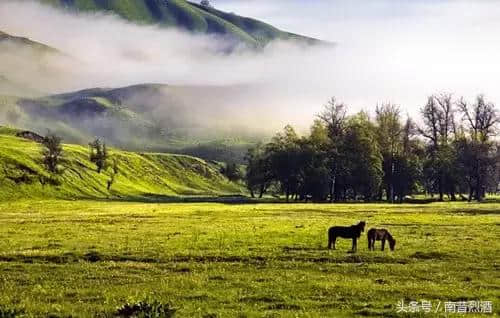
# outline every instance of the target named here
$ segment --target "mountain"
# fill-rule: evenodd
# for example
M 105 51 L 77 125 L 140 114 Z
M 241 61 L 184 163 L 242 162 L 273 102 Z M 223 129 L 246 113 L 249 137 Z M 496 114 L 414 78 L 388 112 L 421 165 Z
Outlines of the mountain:
M 113 173 L 111 167 L 100 173 L 96 173 L 96 167 L 89 159 L 87 147 L 68 144 L 64 145 L 63 162 L 58 176 L 50 175 L 42 164 L 41 155 L 42 149 L 41 145 L 31 140 L 15 136 L 21 131 L 10 128 L 0 127 L 0 200 L 19 198 L 56 198 L 65 199 L 88 198 L 111 198 L 153 200 L 163 200 L 189 196 L 212 196 L 241 194 L 240 187 L 226 179 L 219 171 L 219 167 L 208 163 L 203 160 L 189 156 L 165 154 L 127 152 L 114 149 L 109 150 L 111 156 L 116 159 L 118 171 L 109 190 L 107 187 Z
M 320 42 L 319 40 L 279 30 L 271 25 L 254 19 L 240 16 L 233 13 L 227 13 L 211 7 L 197 4 L 183 0 L 61 0 L 37 0 L 43 3 L 73 11 L 98 12 L 107 12 L 112 13 L 132 22 L 142 24 L 155 24 L 166 27 L 177 27 L 194 32 L 221 35 L 253 47 L 261 47 L 273 40 L 279 39 L 286 40 L 293 40 L 311 44 Z
M 0 95 L 10 95 L 30 97 L 43 95 L 44 85 L 38 85 L 38 83 L 50 83 L 47 78 L 56 79 L 59 73 L 56 67 L 52 67 L 49 65 L 62 65 L 59 63 L 72 60 L 69 56 L 52 47 L 42 43 L 23 37 L 16 36 L 0 31 L 0 72 Z M 33 74 L 39 74 L 41 78 Z
M 29 38 L 15 36 L 5 33 L 0 30 L 0 46 L 15 45 L 16 47 L 27 48 L 38 51 L 40 54 L 59 53 L 59 51 L 51 47 L 41 43 L 27 39 Z
M 97 137 L 104 138 L 110 145 L 125 149 L 139 151 L 167 151 L 194 155 L 209 160 L 241 162 L 244 154 L 249 147 L 262 137 L 254 132 L 228 127 L 228 121 L 235 118 L 242 109 L 226 108 L 220 105 L 220 97 L 241 94 L 245 87 L 212 87 L 172 86 L 160 84 L 143 84 L 119 88 L 94 88 L 79 91 L 33 98 L 25 98 L 0 96 L 0 118 L 5 123 L 44 134 L 49 130 L 61 136 L 67 142 L 85 144 Z

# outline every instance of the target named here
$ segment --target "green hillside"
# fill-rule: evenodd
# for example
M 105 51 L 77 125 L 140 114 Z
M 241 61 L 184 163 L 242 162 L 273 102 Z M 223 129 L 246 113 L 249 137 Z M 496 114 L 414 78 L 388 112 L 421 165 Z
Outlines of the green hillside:
M 227 116 L 224 109 L 219 109 L 215 103 L 207 101 L 211 95 L 231 94 L 231 88 L 174 86 L 155 84 L 143 84 L 120 88 L 96 88 L 62 94 L 52 95 L 39 98 L 23 98 L 0 96 L 0 125 L 7 124 L 24 129 L 32 130 L 40 134 L 46 134 L 48 129 L 61 136 L 67 143 L 86 144 L 96 136 L 102 137 L 111 145 L 124 149 L 138 151 L 184 153 L 209 160 L 241 162 L 244 154 L 251 145 L 262 138 L 249 132 L 224 131 L 223 127 L 219 129 L 216 121 L 219 116 Z M 196 100 L 200 94 L 206 96 L 205 104 Z
M 313 43 L 320 42 L 314 39 L 282 31 L 270 25 L 254 19 L 239 16 L 232 13 L 226 13 L 218 10 L 182 0 L 61 0 L 38 0 L 44 3 L 71 10 L 84 11 L 96 11 L 111 12 L 130 21 L 142 24 L 156 24 L 167 27 L 179 27 L 193 32 L 223 35 L 254 47 L 263 46 L 273 39 L 291 39 Z
M 33 198 L 62 198 L 66 199 L 89 198 L 142 199 L 146 200 L 165 199 L 182 196 L 209 196 L 233 194 L 240 194 L 240 187 L 230 182 L 213 166 L 200 159 L 188 156 L 165 154 L 143 153 L 136 153 L 121 151 L 114 149 L 110 151 L 112 157 L 117 159 L 119 171 L 109 192 L 107 186 L 112 174 L 112 168 L 98 174 L 93 163 L 89 161 L 87 147 L 69 144 L 64 146 L 64 162 L 61 166 L 61 173 L 57 176 L 50 175 L 43 166 L 41 155 L 41 145 L 30 140 L 15 137 L 17 130 L 3 127 L 0 130 L 0 199 Z

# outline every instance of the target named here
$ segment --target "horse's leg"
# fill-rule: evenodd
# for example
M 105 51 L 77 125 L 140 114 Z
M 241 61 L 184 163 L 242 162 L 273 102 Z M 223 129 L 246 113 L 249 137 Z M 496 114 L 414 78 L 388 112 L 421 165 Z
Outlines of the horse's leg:
M 328 245 L 328 249 L 332 249 L 332 246 L 335 251 L 335 245 L 336 237 L 332 235 L 329 235 Z
M 382 251 L 384 251 L 385 243 L 385 239 L 382 239 L 381 248 Z
M 371 240 L 372 239 L 368 238 L 368 249 L 371 250 Z
M 355 252 L 357 248 L 357 239 L 355 238 L 353 238 L 352 243 L 352 251 Z

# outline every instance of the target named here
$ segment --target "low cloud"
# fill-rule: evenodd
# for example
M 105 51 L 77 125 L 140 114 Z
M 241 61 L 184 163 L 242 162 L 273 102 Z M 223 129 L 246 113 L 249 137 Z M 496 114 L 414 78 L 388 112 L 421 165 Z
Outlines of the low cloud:
M 37 90 L 52 93 L 95 87 L 117 87 L 141 83 L 163 83 L 171 85 L 204 87 L 180 98 L 200 122 L 205 119 L 219 127 L 248 127 L 270 132 L 289 122 L 305 128 L 329 97 L 334 95 L 352 106 L 352 111 L 371 109 L 378 103 L 389 101 L 398 103 L 412 115 L 416 115 L 429 94 L 445 91 L 467 96 L 483 93 L 493 100 L 500 100 L 496 77 L 500 74 L 500 64 L 494 58 L 500 48 L 498 15 L 500 10 L 493 1 L 355 1 L 311 1 L 306 4 L 298 0 L 254 1 L 221 0 L 213 3 L 238 14 L 253 15 L 288 30 L 338 43 L 336 47 L 305 48 L 296 44 L 277 41 L 258 52 L 239 48 L 228 54 L 225 50 L 229 44 L 223 39 L 205 35 L 195 35 L 173 29 L 166 29 L 155 26 L 140 26 L 126 22 L 112 15 L 67 13 L 29 1 L 5 1 L 0 4 L 0 30 L 18 36 L 24 36 L 51 46 L 68 56 L 41 59 L 3 52 L 0 74 Z

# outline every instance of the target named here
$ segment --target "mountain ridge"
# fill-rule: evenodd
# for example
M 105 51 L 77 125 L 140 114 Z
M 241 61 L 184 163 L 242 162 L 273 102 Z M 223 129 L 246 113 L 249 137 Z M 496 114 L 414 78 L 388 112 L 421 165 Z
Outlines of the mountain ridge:
M 252 18 L 240 16 L 233 13 L 228 13 L 209 6 L 205 6 L 184 0 L 110 0 L 106 1 L 96 0 L 38 0 L 39 2 L 58 8 L 79 12 L 107 12 L 115 14 L 126 20 L 140 24 L 156 24 L 163 27 L 178 27 L 192 32 L 221 35 L 253 47 L 262 47 L 274 40 L 292 40 L 309 44 L 318 44 L 323 42 L 313 38 L 283 31 L 267 23 Z

